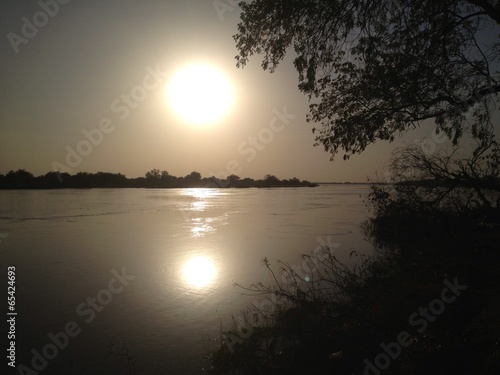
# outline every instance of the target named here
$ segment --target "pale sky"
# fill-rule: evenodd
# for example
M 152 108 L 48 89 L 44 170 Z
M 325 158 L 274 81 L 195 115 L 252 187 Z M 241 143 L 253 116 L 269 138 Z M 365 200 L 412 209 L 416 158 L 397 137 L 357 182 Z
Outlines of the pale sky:
M 236 34 L 239 12 L 233 1 L 189 0 L 168 1 L 138 0 L 60 0 L 56 8 L 53 0 L 41 0 L 51 5 L 44 10 L 38 2 L 22 0 L 3 0 L 1 4 L 0 83 L 2 88 L 0 110 L 0 173 L 5 174 L 10 170 L 25 169 L 37 175 L 52 171 L 55 162 L 66 167 L 70 173 L 103 171 L 124 174 L 128 177 L 139 177 L 155 167 L 180 177 L 197 170 L 204 177 L 235 173 L 242 177 L 261 178 L 271 173 L 281 179 L 295 177 L 312 181 L 365 181 L 383 173 L 385 163 L 395 145 L 381 142 L 371 146 L 361 155 L 344 162 L 340 154 L 333 163 L 322 147 L 314 147 L 313 124 L 306 123 L 307 99 L 297 88 L 297 75 L 290 55 L 273 74 L 262 71 L 258 57 L 253 58 L 245 69 L 236 69 L 234 57 L 237 53 L 232 35 Z M 174 113 L 167 100 L 166 87 L 177 70 L 192 63 L 206 63 L 218 69 L 230 82 L 235 94 L 233 104 L 223 118 L 201 127 L 191 124 Z M 101 127 L 102 138 L 96 137 L 90 150 L 82 146 L 78 159 L 68 157 L 69 149 L 75 150 Z M 407 143 L 430 136 L 434 126 L 430 124 L 404 137 Z M 132 94 L 141 95 L 140 101 L 134 101 Z M 251 144 L 252 137 L 257 137 L 258 144 Z M 26 21 L 35 23 L 35 30 L 28 25 Z M 213 4 L 219 5 L 219 13 Z

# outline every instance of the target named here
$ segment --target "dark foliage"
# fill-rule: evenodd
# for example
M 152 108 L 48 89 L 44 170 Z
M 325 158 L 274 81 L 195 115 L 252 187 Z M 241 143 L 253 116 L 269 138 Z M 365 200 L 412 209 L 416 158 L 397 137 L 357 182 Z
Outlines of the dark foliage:
M 459 140 L 470 122 L 473 137 L 481 139 L 491 120 L 491 113 L 497 109 L 497 94 L 500 90 L 498 68 L 500 47 L 495 27 L 500 20 L 500 9 L 497 2 L 485 0 L 379 0 L 255 0 L 248 3 L 241 3 L 242 13 L 235 40 L 238 51 L 237 66 L 245 66 L 253 54 L 262 55 L 262 69 L 273 71 L 290 51 L 294 52 L 294 64 L 298 74 L 299 88 L 311 100 L 309 121 L 321 124 L 321 129 L 312 128 L 316 135 L 316 141 L 334 156 L 343 150 L 344 157 L 361 152 L 370 144 L 380 139 L 392 141 L 396 136 L 418 126 L 423 120 L 434 119 L 439 129 L 455 142 Z
M 36 177 L 24 170 L 11 171 L 5 175 L 0 175 L 0 189 L 49 189 L 72 188 L 246 188 L 255 187 L 260 188 L 283 187 L 314 187 L 318 185 L 305 180 L 301 181 L 296 178 L 281 180 L 274 176 L 268 174 L 261 180 L 256 180 L 249 178 L 242 179 L 235 175 L 230 175 L 225 180 L 214 177 L 202 178 L 200 173 L 195 171 L 184 177 L 171 176 L 167 171 L 161 171 L 154 169 L 146 173 L 145 178 L 129 178 L 119 173 L 110 173 L 104 172 L 90 173 L 82 172 L 72 175 L 65 173 L 50 172 L 44 175 Z

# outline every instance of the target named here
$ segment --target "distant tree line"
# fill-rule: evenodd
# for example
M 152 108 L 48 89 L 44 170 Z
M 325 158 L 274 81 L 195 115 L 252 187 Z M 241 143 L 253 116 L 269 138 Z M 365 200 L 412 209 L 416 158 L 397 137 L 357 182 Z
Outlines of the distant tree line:
M 154 169 L 146 173 L 145 177 L 129 178 L 119 173 L 99 172 L 95 173 L 81 172 L 71 175 L 67 173 L 48 172 L 44 175 L 36 177 L 31 173 L 23 169 L 15 171 L 11 170 L 5 175 L 0 174 L 0 189 L 48 189 L 71 188 L 246 188 L 255 187 L 260 188 L 283 187 L 314 187 L 318 184 L 296 178 L 281 180 L 272 175 L 267 175 L 262 179 L 256 180 L 249 178 L 241 178 L 235 175 L 231 175 L 224 179 L 213 177 L 202 178 L 201 174 L 195 171 L 183 177 L 176 177 L 163 170 Z

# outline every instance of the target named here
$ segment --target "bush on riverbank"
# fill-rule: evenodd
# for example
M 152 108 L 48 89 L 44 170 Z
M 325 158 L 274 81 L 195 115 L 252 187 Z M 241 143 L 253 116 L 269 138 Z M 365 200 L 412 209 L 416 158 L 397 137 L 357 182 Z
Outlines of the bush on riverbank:
M 338 261 L 333 249 L 303 257 L 312 273 L 306 282 L 294 267 L 281 262 L 279 272 L 275 272 L 265 259 L 264 264 L 274 276 L 275 286 L 257 284 L 243 289 L 247 292 L 268 296 L 267 310 L 251 305 L 241 319 L 235 318 L 233 328 L 222 333 L 217 347 L 208 357 L 210 363 L 209 374 L 424 374 L 470 374 L 474 373 L 495 374 L 500 366 L 500 287 L 498 243 L 500 239 L 498 165 L 494 163 L 498 150 L 491 156 L 488 150 L 475 154 L 475 166 L 465 159 L 453 159 L 441 154 L 428 156 L 412 148 L 409 153 L 401 150 L 404 162 L 395 165 L 400 178 L 392 184 L 374 186 L 367 202 L 375 216 L 364 224 L 365 233 L 379 252 L 373 257 L 360 259 L 356 268 L 350 268 Z M 425 179 L 425 167 L 450 175 L 446 181 Z M 408 169 L 410 160 L 414 172 L 421 166 L 421 173 L 413 173 Z M 451 298 L 453 289 L 457 293 Z
M 396 342 L 400 332 L 408 332 L 410 345 L 401 349 L 401 353 L 391 360 L 383 374 L 440 374 L 444 373 L 465 374 L 475 373 L 494 374 L 500 363 L 500 347 L 498 341 L 500 330 L 500 301 L 498 268 L 500 264 L 498 252 L 492 251 L 500 239 L 498 233 L 487 228 L 482 232 L 462 234 L 469 239 L 476 236 L 477 246 L 470 249 L 468 241 L 453 249 L 439 248 L 418 251 L 412 244 L 400 244 L 401 251 L 386 250 L 373 258 L 365 259 L 355 271 L 337 263 L 333 252 L 326 258 L 318 261 L 317 274 L 323 274 L 324 280 L 316 274 L 313 282 L 305 283 L 298 279 L 289 265 L 282 265 L 281 274 L 293 276 L 299 287 L 290 282 L 286 288 L 278 277 L 275 285 L 269 287 L 258 284 L 245 289 L 256 294 L 266 293 L 268 300 L 265 311 L 252 304 L 242 317 L 235 318 L 233 328 L 222 333 L 218 347 L 208 356 L 211 366 L 207 374 L 363 374 L 376 374 L 375 370 L 367 370 L 384 351 L 381 345 Z M 447 304 L 442 314 L 430 314 L 430 319 L 418 313 L 420 308 L 428 308 L 434 299 L 439 299 L 445 286 L 444 281 L 468 286 L 453 303 Z M 410 317 L 416 312 L 419 316 L 410 324 Z

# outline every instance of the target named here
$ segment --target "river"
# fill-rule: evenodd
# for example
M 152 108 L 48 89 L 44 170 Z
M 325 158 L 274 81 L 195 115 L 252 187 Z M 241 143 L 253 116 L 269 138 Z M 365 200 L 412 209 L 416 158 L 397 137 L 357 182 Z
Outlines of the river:
M 277 259 L 300 266 L 300 254 L 310 253 L 319 246 L 331 246 L 343 261 L 349 262 L 352 249 L 369 254 L 372 248 L 364 239 L 359 225 L 368 215 L 363 199 L 369 191 L 367 185 L 335 184 L 309 188 L 238 189 L 132 189 L 18 190 L 0 191 L 0 263 L 6 279 L 8 266 L 15 266 L 15 332 L 16 366 L 23 365 L 24 373 L 32 369 L 42 374 L 129 374 L 128 359 L 109 352 L 117 352 L 125 345 L 137 374 L 197 374 L 203 365 L 200 359 L 207 351 L 219 331 L 220 323 L 228 324 L 231 314 L 236 314 L 257 297 L 241 296 L 242 290 L 234 286 L 235 282 L 247 286 L 255 282 L 271 283 L 271 277 L 261 262 L 265 256 L 277 268 Z M 7 285 L 5 281 L 2 286 L 2 298 L 7 299 Z M 3 334 L 3 342 L 11 343 Z

